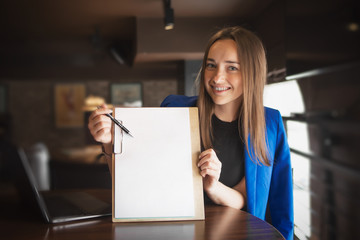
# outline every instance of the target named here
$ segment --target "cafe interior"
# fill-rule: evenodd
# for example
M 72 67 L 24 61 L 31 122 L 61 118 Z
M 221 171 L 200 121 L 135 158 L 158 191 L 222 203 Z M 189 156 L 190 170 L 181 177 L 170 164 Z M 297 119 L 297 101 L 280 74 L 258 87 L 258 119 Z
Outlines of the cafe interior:
M 192 96 L 197 94 L 196 81 L 207 41 L 211 34 L 225 26 L 242 26 L 256 33 L 264 43 L 268 64 L 267 82 L 264 92 L 264 105 L 280 110 L 286 131 L 291 154 L 293 178 L 295 230 L 295 239 L 355 239 L 359 237 L 360 211 L 359 203 L 360 171 L 359 151 L 360 140 L 360 2 L 355 0 L 319 0 L 315 1 L 267 0 L 257 1 L 245 0 L 102 0 L 47 1 L 43 0 L 1 0 L 0 5 L 0 191 L 1 211 L 5 211 L 9 202 L 20 201 L 14 178 L 16 169 L 10 152 L 19 147 L 27 152 L 39 185 L 43 189 L 88 188 L 102 188 L 111 189 L 111 177 L 99 143 L 94 141 L 88 129 L 88 119 L 92 111 L 104 103 L 111 107 L 158 107 L 166 96 L 173 94 Z

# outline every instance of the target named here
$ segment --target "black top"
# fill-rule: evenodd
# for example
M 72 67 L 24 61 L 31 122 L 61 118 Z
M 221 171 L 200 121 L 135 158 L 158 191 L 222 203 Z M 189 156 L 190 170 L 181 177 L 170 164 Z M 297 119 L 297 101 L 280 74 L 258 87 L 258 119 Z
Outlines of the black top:
M 238 125 L 238 120 L 231 122 L 224 122 L 217 118 L 214 113 L 212 118 L 213 138 L 213 148 L 215 151 L 218 158 L 222 162 L 222 167 L 219 181 L 225 185 L 232 188 L 239 183 L 244 176 L 244 143 L 239 134 Z M 211 198 L 210 200 L 204 191 L 205 203 L 207 204 L 212 203 Z
M 215 113 L 212 118 L 213 132 L 213 147 L 216 153 L 218 158 L 222 163 L 222 167 L 219 181 L 225 185 L 231 187 L 233 187 L 238 184 L 244 175 L 244 144 L 239 134 L 238 125 L 238 120 L 231 122 L 224 122 L 217 118 Z

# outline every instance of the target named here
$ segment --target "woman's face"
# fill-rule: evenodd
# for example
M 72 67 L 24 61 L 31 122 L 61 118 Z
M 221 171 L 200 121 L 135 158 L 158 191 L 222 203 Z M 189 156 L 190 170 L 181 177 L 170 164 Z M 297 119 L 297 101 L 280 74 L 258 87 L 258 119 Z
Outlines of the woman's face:
M 216 107 L 222 107 L 226 106 L 235 107 L 232 109 L 238 109 L 241 102 L 241 95 L 243 94 L 241 73 L 236 44 L 234 40 L 228 39 L 216 41 L 210 48 L 206 61 L 206 65 L 204 73 L 204 82 L 206 90 L 211 97 Z

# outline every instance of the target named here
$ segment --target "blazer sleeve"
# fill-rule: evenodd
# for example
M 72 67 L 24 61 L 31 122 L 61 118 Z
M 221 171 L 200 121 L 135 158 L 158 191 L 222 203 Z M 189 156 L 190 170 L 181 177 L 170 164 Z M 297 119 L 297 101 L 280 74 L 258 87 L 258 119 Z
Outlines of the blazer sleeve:
M 276 143 L 273 167 L 273 171 L 270 185 L 269 200 L 269 207 L 272 224 L 281 232 L 286 239 L 293 239 L 294 224 L 293 207 L 293 189 L 292 172 L 290 156 L 290 152 L 284 127 L 280 113 L 277 110 L 277 128 Z

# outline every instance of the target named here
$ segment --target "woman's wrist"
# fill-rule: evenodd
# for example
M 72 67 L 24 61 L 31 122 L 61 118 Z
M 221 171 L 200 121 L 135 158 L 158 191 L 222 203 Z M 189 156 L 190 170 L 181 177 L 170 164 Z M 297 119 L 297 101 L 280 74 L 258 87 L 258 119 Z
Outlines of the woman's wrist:
M 112 148 L 111 144 L 107 144 L 103 143 L 102 146 L 102 150 L 103 154 L 107 157 L 110 157 L 111 159 L 112 155 L 112 151 L 111 147 Z
M 112 174 L 112 144 L 104 144 L 103 142 L 102 147 L 102 152 L 105 157 L 107 163 L 111 174 Z
M 215 204 L 232 207 L 232 208 L 241 209 L 244 207 L 245 203 L 245 199 L 243 195 L 238 191 L 225 185 L 218 181 L 219 182 L 217 182 L 213 184 L 209 188 L 205 189 L 205 191 L 207 195 Z
M 216 198 L 218 190 L 219 190 L 219 186 L 220 182 L 216 181 L 218 182 L 213 182 L 215 183 L 211 184 L 211 186 L 206 187 L 205 191 L 208 196 L 212 199 L 213 199 L 214 202 L 214 199 L 212 198 Z

